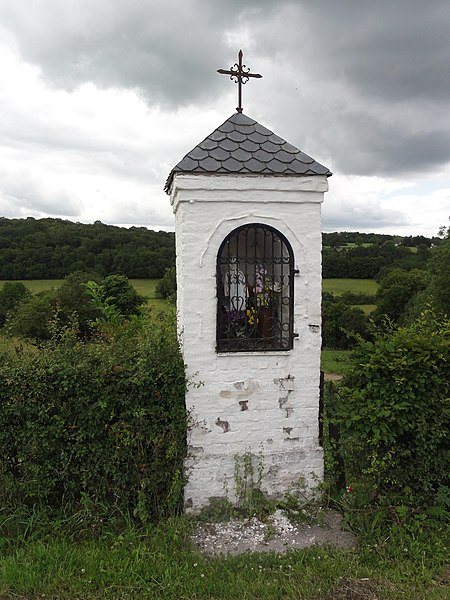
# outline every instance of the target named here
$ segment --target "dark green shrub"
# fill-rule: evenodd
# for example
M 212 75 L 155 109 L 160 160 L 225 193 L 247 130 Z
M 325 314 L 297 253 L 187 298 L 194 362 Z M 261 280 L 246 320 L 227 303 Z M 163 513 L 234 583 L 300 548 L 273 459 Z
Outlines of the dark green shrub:
M 426 276 L 425 272 L 418 269 L 407 271 L 397 268 L 389 271 L 381 280 L 376 296 L 376 301 L 377 307 L 373 314 L 374 320 L 379 323 L 386 317 L 396 322 L 402 322 L 407 306 L 413 299 L 416 294 L 424 290 L 426 286 Z
M 437 309 L 450 316 L 450 231 L 447 236 L 433 252 L 432 257 L 429 262 L 428 275 L 428 289 L 433 299 L 433 301 Z
M 59 318 L 62 323 L 68 323 L 75 318 L 82 336 L 89 336 L 92 332 L 91 322 L 99 316 L 99 313 L 93 305 L 91 299 L 85 291 L 85 282 L 92 280 L 100 283 L 101 279 L 98 275 L 90 273 L 75 271 L 65 277 L 63 284 L 57 289 L 56 294 L 57 303 L 59 308 Z
M 146 299 L 142 296 L 138 294 L 134 288 L 129 282 L 127 278 L 121 275 L 109 275 L 103 281 L 102 286 L 106 297 L 111 299 L 112 303 L 116 306 L 120 313 L 125 317 L 129 317 L 132 315 L 138 315 L 140 312 L 140 307 L 145 303 Z
M 155 290 L 156 297 L 161 298 L 167 299 L 173 303 L 177 302 L 176 301 L 176 292 L 177 288 L 176 281 L 176 270 L 175 266 L 170 268 L 166 269 L 163 277 L 158 283 Z
M 381 333 L 376 333 L 374 343 L 362 341 L 355 351 L 353 374 L 345 380 L 345 386 L 340 388 L 337 418 L 347 451 L 347 464 L 352 466 L 353 476 L 359 476 L 354 471 L 358 469 L 371 479 L 379 494 L 387 492 L 391 497 L 398 495 L 402 502 L 419 505 L 440 504 L 450 501 L 448 476 L 450 464 L 449 446 L 450 396 L 450 320 L 437 318 L 429 311 L 411 325 Z
M 184 402 L 185 382 L 184 367 L 178 346 L 174 322 L 163 315 L 155 318 L 148 317 L 122 328 L 119 333 L 84 343 L 79 341 L 77 333 L 66 329 L 38 349 L 18 353 L 0 349 L 0 503 L 44 504 L 57 508 L 66 503 L 112 506 L 131 511 L 143 521 L 174 512 L 181 506 L 187 418 Z
M 56 295 L 54 290 L 40 292 L 34 295 L 20 303 L 12 315 L 7 319 L 6 326 L 7 331 L 15 336 L 30 338 L 36 340 L 48 340 L 51 336 L 49 324 L 55 312 L 57 305 Z
M 358 292 L 356 293 L 347 291 L 340 295 L 340 299 L 347 304 L 352 305 L 376 304 L 376 297 L 374 294 L 362 293 Z
M 6 281 L 0 291 L 0 327 L 5 324 L 8 314 L 13 313 L 20 303 L 30 297 L 31 293 L 23 283 L 18 281 Z
M 324 292 L 322 302 L 322 324 L 323 348 L 348 349 L 352 347 L 356 344 L 356 336 L 361 336 L 366 339 L 369 335 L 368 320 L 363 311 L 359 308 L 348 305 L 339 298 Z

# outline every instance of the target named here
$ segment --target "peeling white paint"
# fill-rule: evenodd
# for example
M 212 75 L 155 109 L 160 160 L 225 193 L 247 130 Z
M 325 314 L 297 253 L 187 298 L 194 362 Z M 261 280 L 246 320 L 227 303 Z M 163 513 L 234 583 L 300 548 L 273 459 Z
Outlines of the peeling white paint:
M 234 498 L 235 456 L 248 452 L 258 455 L 262 451 L 264 472 L 261 489 L 271 497 L 281 495 L 302 476 L 312 485 L 323 477 L 323 456 L 318 441 L 318 403 L 319 395 L 321 299 L 321 233 L 320 210 L 327 181 L 325 176 L 297 177 L 177 175 L 174 179 L 171 199 L 175 214 L 176 228 L 178 302 L 178 328 L 188 375 L 204 385 L 188 389 L 186 405 L 193 408 L 194 424 L 189 435 L 190 452 L 185 466 L 189 477 L 185 492 L 186 509 L 195 511 L 207 504 L 210 497 L 224 496 L 227 490 L 230 500 Z M 300 335 L 289 352 L 216 353 L 216 293 L 215 280 L 217 252 L 222 241 L 235 227 L 255 222 L 270 225 L 284 234 L 291 244 L 299 274 L 294 280 L 294 331 Z

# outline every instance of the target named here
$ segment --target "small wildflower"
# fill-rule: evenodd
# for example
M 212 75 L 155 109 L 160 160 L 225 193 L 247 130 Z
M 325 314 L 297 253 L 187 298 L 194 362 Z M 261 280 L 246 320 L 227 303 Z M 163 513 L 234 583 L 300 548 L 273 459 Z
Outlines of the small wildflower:
M 353 489 L 351 485 L 348 485 L 346 488 L 346 492 L 348 493 L 352 493 L 353 491 Z
M 203 579 L 204 577 L 204 573 L 201 573 L 200 575 Z

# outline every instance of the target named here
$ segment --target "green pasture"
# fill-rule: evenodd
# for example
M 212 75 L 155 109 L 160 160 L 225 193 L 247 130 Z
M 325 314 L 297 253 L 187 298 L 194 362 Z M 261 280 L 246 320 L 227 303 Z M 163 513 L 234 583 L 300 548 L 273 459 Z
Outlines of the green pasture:
M 39 279 L 35 280 L 18 280 L 26 285 L 29 290 L 33 293 L 37 293 L 43 291 L 57 288 L 62 285 L 64 279 L 52 279 L 48 280 Z M 159 279 L 129 279 L 130 283 L 134 286 L 137 292 L 142 295 L 151 298 L 155 298 L 155 289 Z M 4 286 L 5 281 L 0 281 L 0 288 Z
M 351 369 L 350 358 L 350 351 L 346 350 L 341 350 L 323 349 L 321 353 L 321 370 L 326 373 L 333 373 L 341 375 L 348 375 Z
M 372 294 L 376 293 L 378 285 L 373 279 L 323 279 L 323 291 L 339 294 L 349 291 L 356 293 L 365 293 Z M 130 282 L 135 288 L 138 293 L 149 298 L 154 298 L 156 286 L 159 280 L 157 279 L 130 279 Z M 63 279 L 58 279 L 44 280 L 39 279 L 35 280 L 20 280 L 34 293 L 59 287 L 63 283 Z M 6 281 L 0 281 L 1 288 Z
M 375 294 L 378 286 L 376 281 L 369 279 L 324 279 L 322 285 L 323 291 L 340 295 L 346 292 Z M 130 283 L 134 286 L 137 292 L 148 299 L 148 304 L 157 308 L 161 309 L 167 306 L 167 301 L 156 298 L 155 291 L 159 279 L 130 279 Z M 33 294 L 46 290 L 54 289 L 58 287 L 63 283 L 64 279 L 58 279 L 44 280 L 39 279 L 35 280 L 21 280 Z M 360 307 L 366 314 L 370 314 L 374 309 L 375 305 L 360 305 Z M 5 282 L 6 281 L 0 281 L 0 289 Z
M 27 288 L 33 293 L 39 293 L 39 292 L 58 288 L 63 282 L 63 279 L 53 279 L 49 280 L 16 280 L 26 285 Z M 2 288 L 6 281 L 0 281 L 0 288 Z
M 374 304 L 357 304 L 352 306 L 356 306 L 354 307 L 359 308 L 367 315 L 369 315 L 376 309 L 376 305 Z
M 370 294 L 375 294 L 378 287 L 378 283 L 372 279 L 363 279 L 334 278 L 330 279 L 323 279 L 322 288 L 324 292 L 329 292 L 338 295 L 340 295 L 346 292 Z
M 164 300 L 156 298 L 155 290 L 159 279 L 129 279 L 130 282 L 139 294 L 147 298 L 147 303 L 152 306 L 158 309 L 165 309 L 168 303 Z M 19 280 L 33 293 L 37 293 L 48 290 L 55 289 L 62 285 L 63 279 L 42 280 Z M 0 290 L 3 286 L 6 281 L 0 281 Z

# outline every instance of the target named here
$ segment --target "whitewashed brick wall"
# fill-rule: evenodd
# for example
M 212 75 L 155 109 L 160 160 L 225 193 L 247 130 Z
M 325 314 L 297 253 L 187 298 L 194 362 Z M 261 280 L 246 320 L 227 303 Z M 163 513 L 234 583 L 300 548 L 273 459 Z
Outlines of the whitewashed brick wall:
M 235 473 L 235 456 L 248 452 L 262 456 L 263 471 L 262 490 L 269 496 L 281 496 L 302 476 L 310 485 L 323 478 L 323 456 L 318 441 L 318 414 L 321 332 L 321 203 L 328 186 L 326 176 L 296 177 L 192 175 L 176 174 L 170 199 L 176 216 L 177 278 L 178 292 L 178 324 L 184 358 L 191 381 L 202 385 L 189 387 L 186 403 L 194 421 L 188 440 L 189 454 L 186 464 L 189 479 L 185 491 L 186 509 L 195 511 L 207 504 L 210 497 L 228 497 L 234 501 Z M 221 241 L 236 227 L 255 222 L 271 225 L 285 235 L 293 249 L 296 267 L 301 273 L 295 277 L 294 296 L 294 331 L 299 334 L 291 351 L 217 354 L 215 350 L 216 336 L 216 258 Z

